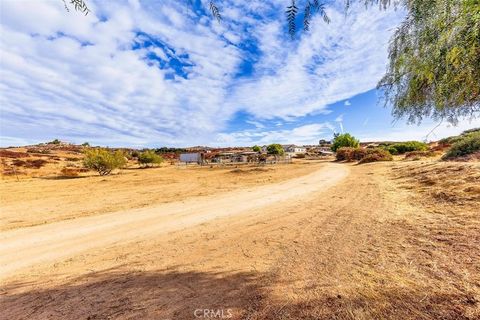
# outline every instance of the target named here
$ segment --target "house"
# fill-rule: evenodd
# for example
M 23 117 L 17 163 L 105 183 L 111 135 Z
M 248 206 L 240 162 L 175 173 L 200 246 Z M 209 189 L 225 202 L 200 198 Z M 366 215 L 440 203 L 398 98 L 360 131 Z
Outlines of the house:
M 285 152 L 291 154 L 297 154 L 306 153 L 306 148 L 302 146 L 290 145 L 285 145 L 283 146 L 282 146 Z

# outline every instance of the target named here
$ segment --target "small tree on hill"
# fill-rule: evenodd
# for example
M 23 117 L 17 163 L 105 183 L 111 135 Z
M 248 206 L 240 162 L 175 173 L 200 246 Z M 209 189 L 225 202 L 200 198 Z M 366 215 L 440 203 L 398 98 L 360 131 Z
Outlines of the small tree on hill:
M 282 146 L 279 144 L 269 144 L 271 145 L 267 146 L 267 152 L 268 154 L 277 155 L 282 155 L 284 154 L 284 150 Z
M 148 166 L 157 164 L 161 164 L 163 162 L 163 158 L 152 150 L 146 150 L 138 155 L 138 162 L 144 166 Z
M 335 152 L 340 148 L 343 147 L 350 147 L 355 148 L 359 147 L 359 140 L 354 137 L 348 133 L 343 133 L 345 134 L 336 134 L 334 135 L 334 139 L 332 143 L 331 150 Z
M 114 152 L 112 152 L 106 149 L 98 148 L 100 149 L 87 149 L 83 152 L 85 153 L 84 164 L 85 167 L 90 169 L 95 170 L 101 175 L 107 175 L 111 173 L 115 169 L 123 167 L 127 162 L 127 160 L 122 152 L 118 150 Z
M 256 145 L 252 147 L 252 150 L 255 152 L 261 152 L 261 147 L 257 145 Z

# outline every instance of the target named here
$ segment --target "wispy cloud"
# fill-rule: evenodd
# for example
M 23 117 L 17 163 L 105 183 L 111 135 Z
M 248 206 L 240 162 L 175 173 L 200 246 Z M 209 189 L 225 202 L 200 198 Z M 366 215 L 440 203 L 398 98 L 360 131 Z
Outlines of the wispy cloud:
M 320 138 L 330 138 L 332 127 L 329 123 L 323 123 L 319 124 L 311 124 L 294 127 L 289 129 L 264 131 L 260 130 L 249 130 L 218 134 L 216 139 L 213 143 L 216 145 L 230 145 L 235 144 L 248 146 L 256 144 L 261 145 L 273 143 L 279 143 L 312 144 L 316 144 Z

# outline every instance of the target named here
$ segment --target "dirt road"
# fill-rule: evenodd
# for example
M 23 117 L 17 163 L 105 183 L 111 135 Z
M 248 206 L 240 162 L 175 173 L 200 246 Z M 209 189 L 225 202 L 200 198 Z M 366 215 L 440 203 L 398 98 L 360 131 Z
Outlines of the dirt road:
M 74 255 L 80 252 L 106 246 L 117 243 L 128 242 L 171 232 L 195 226 L 220 217 L 231 216 L 293 199 L 299 200 L 310 195 L 314 192 L 325 190 L 338 182 L 348 174 L 348 167 L 329 164 L 322 169 L 304 176 L 279 183 L 211 196 L 196 198 L 142 209 L 122 211 L 108 214 L 65 221 L 4 232 L 0 236 L 0 278 L 8 276 L 15 272 L 20 268 L 44 262 L 54 262 L 62 258 Z
M 0 240 L 3 278 L 0 296 L 0 319 L 328 319 L 480 319 L 480 218 L 478 214 L 478 200 L 470 195 L 456 203 L 450 194 L 446 203 L 428 195 L 429 189 L 419 194 L 412 175 L 431 178 L 429 167 L 416 164 L 376 163 L 358 166 L 346 164 L 324 163 L 323 169 L 283 182 L 186 200 L 154 207 L 94 216 L 4 232 Z M 442 163 L 433 165 L 433 170 L 442 170 L 442 182 L 455 178 L 457 190 L 461 178 L 474 185 L 480 177 L 480 169 L 471 167 L 461 171 L 457 165 L 448 172 Z M 431 188 L 435 181 L 425 180 Z

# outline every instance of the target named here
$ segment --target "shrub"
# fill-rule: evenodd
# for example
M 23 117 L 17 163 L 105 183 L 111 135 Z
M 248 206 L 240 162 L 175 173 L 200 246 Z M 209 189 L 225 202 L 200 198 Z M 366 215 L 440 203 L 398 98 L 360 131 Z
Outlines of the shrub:
M 257 145 L 256 145 L 252 147 L 252 151 L 257 152 L 261 152 L 261 147 Z
M 89 142 L 85 142 L 81 144 L 83 145 L 81 146 L 86 147 L 90 147 L 90 146 Z
M 340 161 L 361 161 L 358 163 L 363 163 L 377 161 L 389 161 L 393 159 L 391 154 L 387 151 L 382 148 L 369 148 L 365 149 L 361 148 L 341 147 L 343 148 L 338 149 L 336 153 L 336 159 Z
M 352 159 L 350 160 L 356 160 L 358 161 L 362 159 L 368 154 L 369 154 L 370 150 L 374 150 L 372 149 L 355 148 L 352 153 L 351 156 Z
M 480 128 L 474 128 L 472 129 L 466 130 L 461 133 L 460 135 L 456 136 L 452 136 L 441 139 L 438 142 L 439 145 L 445 147 L 445 146 L 449 146 L 459 141 L 472 134 L 476 134 L 480 133 Z
M 20 152 L 5 150 L 0 150 L 0 157 L 9 158 L 19 158 L 30 157 L 30 155 L 28 153 Z
M 140 154 L 138 151 L 134 150 L 130 152 L 130 156 L 133 158 L 137 158 L 137 160 Z
M 352 161 L 357 160 L 357 161 L 362 159 L 368 154 L 368 150 L 372 150 L 370 149 L 357 148 L 347 147 L 342 147 L 337 150 L 336 155 L 336 159 L 340 161 Z
M 389 152 L 389 153 L 393 155 L 397 155 L 398 153 L 397 149 L 392 145 L 387 145 L 389 146 L 385 146 L 384 149 Z
M 381 148 L 376 148 L 372 149 L 368 149 L 368 151 L 366 155 L 358 162 L 360 164 L 379 161 L 392 161 L 393 159 L 392 155 L 387 151 Z
M 90 169 L 95 170 L 101 175 L 107 175 L 111 173 L 115 169 L 123 167 L 127 163 L 126 159 L 121 151 L 112 152 L 105 149 L 100 148 L 96 149 L 87 149 L 83 152 L 85 153 L 84 164 L 85 167 Z
M 27 160 L 26 167 L 31 168 L 38 169 L 42 167 L 46 164 L 48 163 L 48 161 L 43 159 L 37 159 L 33 160 Z
M 306 154 L 304 153 L 298 153 L 300 154 L 296 154 L 295 157 L 295 158 L 302 159 L 306 158 Z
M 352 155 L 355 148 L 347 147 L 341 147 L 343 148 L 339 148 L 336 152 L 336 160 L 339 161 L 351 161 Z
M 282 146 L 279 144 L 269 144 L 271 145 L 267 146 L 267 152 L 268 154 L 277 155 L 282 155 L 284 154 L 284 150 Z
M 456 158 L 472 154 L 480 151 L 480 132 L 478 131 L 476 132 L 469 133 L 465 135 L 461 139 L 454 143 L 448 151 L 442 158 L 443 160 L 447 160 Z
M 466 130 L 461 133 L 462 137 L 464 135 L 466 135 L 474 133 L 480 133 L 480 128 L 474 128 Z
M 403 154 L 407 152 L 418 151 L 424 151 L 428 150 L 428 145 L 425 143 L 417 141 L 407 141 L 409 142 L 404 142 L 396 143 L 382 147 L 391 154 Z
M 26 163 L 25 161 L 17 159 L 15 159 L 12 161 L 12 165 L 15 166 L 20 167 L 25 165 Z
M 427 151 L 413 151 L 405 153 L 405 158 L 403 159 L 410 160 L 419 160 L 420 158 L 427 157 L 433 157 L 438 154 L 437 153 L 433 151 L 429 150 Z
M 354 137 L 348 133 L 344 133 L 346 134 L 342 134 L 336 135 L 332 143 L 331 150 L 335 152 L 340 148 L 343 147 L 350 147 L 357 148 L 359 145 L 359 140 Z
M 146 150 L 138 155 L 138 162 L 143 165 L 146 166 L 154 165 L 155 164 L 159 164 L 163 162 L 163 158 L 159 155 L 158 155 L 152 150 Z

